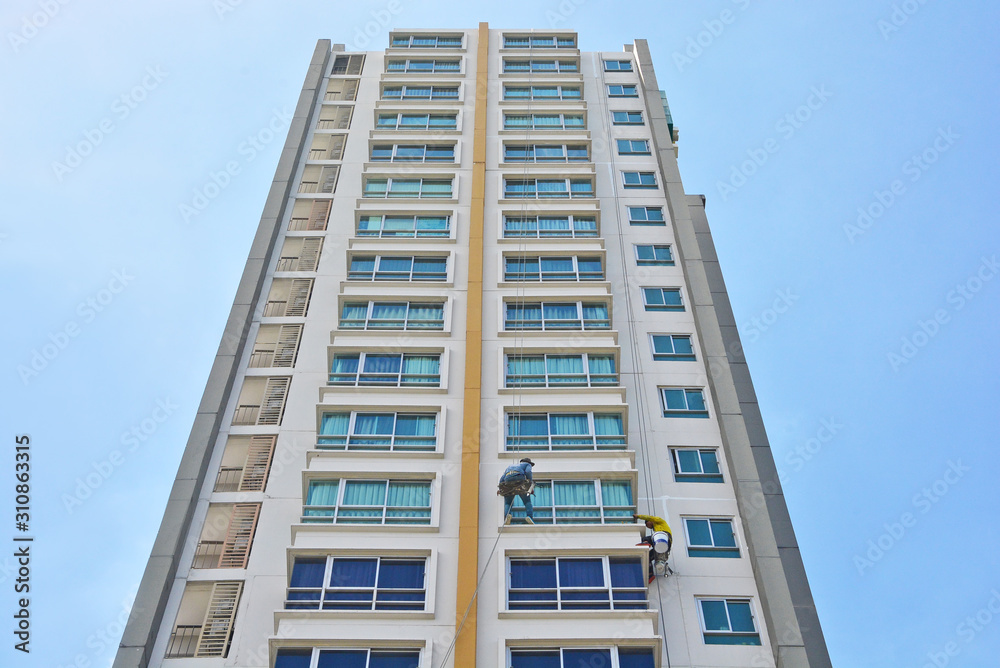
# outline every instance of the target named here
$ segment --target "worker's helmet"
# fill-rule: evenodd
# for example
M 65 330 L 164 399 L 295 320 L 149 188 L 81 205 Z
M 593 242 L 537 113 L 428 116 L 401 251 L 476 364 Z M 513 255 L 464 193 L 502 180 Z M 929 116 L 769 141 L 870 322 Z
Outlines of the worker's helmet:
M 519 461 L 522 463 L 527 463 L 532 466 L 534 466 L 534 462 L 529 458 L 523 458 Z

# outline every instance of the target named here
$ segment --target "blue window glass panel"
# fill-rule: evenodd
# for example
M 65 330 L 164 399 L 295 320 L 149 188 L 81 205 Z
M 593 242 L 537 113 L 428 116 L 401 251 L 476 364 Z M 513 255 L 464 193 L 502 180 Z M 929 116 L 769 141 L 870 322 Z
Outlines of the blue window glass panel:
M 621 647 L 618 649 L 619 661 L 619 668 L 655 668 L 655 661 L 653 649 L 647 648 L 629 648 Z
M 517 650 L 511 652 L 511 668 L 561 668 L 560 650 Z M 611 666 L 609 662 L 606 666 Z
M 312 649 L 302 649 L 282 648 L 277 651 L 274 668 L 309 668 L 311 663 Z
M 725 548 L 736 548 L 735 538 L 731 522 L 727 520 L 712 520 L 710 524 L 713 542 L 716 547 Z
M 383 560 L 380 567 L 378 578 L 378 587 L 394 589 L 419 589 L 423 588 L 425 576 L 425 560 L 415 560 L 398 561 L 390 560 Z
M 702 600 L 701 605 L 706 631 L 730 631 L 729 621 L 726 610 L 726 602 L 719 600 Z
M 685 390 L 685 392 L 688 409 L 694 411 L 705 411 L 705 404 L 703 395 L 700 390 Z
M 374 558 L 334 558 L 329 583 L 330 587 L 365 588 L 374 587 L 378 560 Z
M 393 413 L 385 414 L 364 413 L 356 415 L 355 422 L 354 434 L 359 435 L 392 435 L 395 417 Z
M 366 668 L 368 650 L 325 650 L 320 652 L 317 668 Z
M 687 519 L 686 523 L 689 541 L 691 546 L 712 546 L 712 537 L 708 519 Z
M 678 464 L 681 472 L 688 473 L 698 473 L 702 472 L 701 463 L 701 458 L 698 451 L 688 450 L 682 450 L 677 453 Z
M 545 415 L 511 415 L 508 421 L 508 436 L 546 436 L 548 433 L 548 425 Z
M 511 560 L 511 589 L 556 589 L 556 568 L 553 560 L 536 561 L 528 560 Z
M 398 374 L 401 367 L 401 355 L 396 355 L 369 354 L 365 356 L 364 373 L 389 374 Z
M 667 410 L 687 410 L 687 404 L 685 400 L 685 391 L 681 389 L 665 389 L 663 392 L 665 403 Z
M 593 559 L 559 559 L 559 579 L 560 587 L 605 587 L 602 559 L 597 558 Z
M 347 481 L 345 487 L 343 501 L 343 505 L 360 506 L 383 506 L 385 501 L 385 490 L 386 486 L 384 481 Z M 381 515 L 381 510 L 375 511 L 377 515 Z
M 442 277 L 446 274 L 447 258 L 415 258 L 413 265 L 413 273 L 415 278 L 419 276 L 428 278 L 435 277 Z
M 728 601 L 727 604 L 729 613 L 729 617 L 732 631 L 736 633 L 753 633 L 755 630 L 750 606 L 749 602 L 733 601 Z
M 701 451 L 701 458 L 702 468 L 705 473 L 712 474 L 719 474 L 720 472 L 717 455 L 714 451 Z
M 693 354 L 693 348 L 691 338 L 686 336 L 673 336 L 673 346 L 675 354 L 682 355 Z
M 294 588 L 317 587 L 322 587 L 325 570 L 326 558 L 297 558 L 294 563 L 290 580 L 290 587 Z
M 419 651 L 408 651 L 404 652 L 384 650 L 373 650 L 371 653 L 370 663 L 368 668 L 417 668 L 419 664 Z
M 567 668 L 572 667 L 588 667 L 605 666 L 611 668 L 611 649 L 565 649 L 563 653 L 564 666 Z
M 643 573 L 641 560 L 637 558 L 611 558 L 609 561 L 612 588 L 636 588 L 645 587 L 647 581 Z
M 398 436 L 434 436 L 436 421 L 436 416 L 432 415 L 399 415 L 396 422 L 395 433 Z
M 375 258 L 370 256 L 366 256 L 362 257 L 353 257 L 351 263 L 350 268 L 350 272 L 355 273 L 363 273 L 370 274 L 374 271 L 375 263 Z

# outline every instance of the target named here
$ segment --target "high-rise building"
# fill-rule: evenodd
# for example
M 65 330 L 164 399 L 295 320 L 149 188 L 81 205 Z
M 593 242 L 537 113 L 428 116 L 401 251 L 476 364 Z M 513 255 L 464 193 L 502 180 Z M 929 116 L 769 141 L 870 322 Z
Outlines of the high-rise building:
M 386 50 L 351 54 L 323 39 L 317 45 L 214 367 L 114 666 L 229 666 L 256 668 L 647 668 L 666 666 L 830 666 L 705 216 L 705 197 L 685 194 L 678 172 L 675 130 L 644 39 L 615 52 L 580 52 L 575 32 L 490 30 L 484 23 L 477 30 L 393 30 Z M 508 525 L 496 485 L 506 468 L 527 456 L 534 463 L 533 525 L 518 496 Z M 673 530 L 669 569 L 647 581 L 650 553 L 634 513 L 663 518 Z

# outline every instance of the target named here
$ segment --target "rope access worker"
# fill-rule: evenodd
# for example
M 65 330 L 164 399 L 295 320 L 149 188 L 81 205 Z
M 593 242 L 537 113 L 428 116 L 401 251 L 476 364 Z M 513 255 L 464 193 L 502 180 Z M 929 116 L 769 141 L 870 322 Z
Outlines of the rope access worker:
M 529 524 L 533 524 L 533 507 L 530 497 L 534 492 L 534 484 L 532 474 L 532 468 L 534 464 L 529 458 L 522 458 L 519 463 L 507 467 L 500 479 L 497 494 L 504 496 L 504 525 L 510 525 L 512 518 L 512 507 L 515 495 L 519 496 L 524 505 L 526 513 L 525 521 Z
M 633 514 L 633 520 L 643 520 L 647 529 L 651 529 L 651 533 L 643 538 L 641 542 L 649 545 L 649 582 L 652 582 L 655 576 L 654 569 L 654 561 L 661 561 L 665 566 L 672 544 L 672 532 L 668 524 L 662 517 Z

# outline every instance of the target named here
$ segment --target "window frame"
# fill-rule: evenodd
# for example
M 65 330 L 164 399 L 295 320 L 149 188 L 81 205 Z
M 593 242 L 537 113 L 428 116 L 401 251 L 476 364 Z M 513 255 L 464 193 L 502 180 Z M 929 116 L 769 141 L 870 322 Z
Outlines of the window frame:
M 443 101 L 460 101 L 460 85 L 446 86 L 427 84 L 423 85 L 417 84 L 388 84 L 383 86 L 380 97 L 381 101 L 407 101 L 420 100 Z M 410 90 L 423 90 L 430 89 L 429 95 L 408 94 Z M 400 95 L 387 95 L 388 91 L 400 90 Z
M 634 70 L 632 60 L 611 60 L 605 59 L 603 62 L 605 72 L 633 72 Z M 627 65 L 627 67 L 622 67 L 623 65 Z M 614 67 L 610 66 L 614 63 Z
M 644 310 L 649 311 L 659 311 L 682 312 L 686 311 L 686 303 L 683 290 L 679 287 L 641 287 L 643 300 Z M 649 293 L 646 291 L 660 291 L 662 303 L 651 303 L 649 300 Z M 665 295 L 669 292 L 670 294 L 677 293 L 679 304 L 668 303 Z
M 503 57 L 501 67 L 501 74 L 520 74 L 524 73 L 533 75 L 538 74 L 580 74 L 580 63 L 578 59 L 541 58 Z M 513 65 L 523 65 L 527 65 L 526 69 L 509 69 Z M 554 69 L 538 67 L 539 65 L 553 63 Z
M 533 517 L 535 524 L 554 526 L 586 526 L 627 525 L 633 523 L 632 516 L 636 511 L 636 482 L 633 478 L 614 477 L 609 476 L 593 478 L 544 478 L 535 478 L 536 499 L 534 503 Z M 591 505 L 555 504 L 555 489 L 557 484 L 586 485 L 593 485 L 595 503 Z M 627 483 L 632 502 L 626 506 L 613 506 L 604 503 L 603 483 Z M 511 510 L 514 519 L 523 520 L 525 513 L 523 503 L 520 498 L 515 498 Z M 547 506 L 539 502 L 537 491 L 547 487 L 551 503 Z M 559 512 L 571 512 L 575 510 L 584 514 L 576 515 L 563 515 L 560 519 Z M 587 515 L 586 512 L 596 512 L 596 515 Z
M 508 131 L 587 131 L 587 115 L 583 112 L 556 112 L 552 113 L 530 112 L 524 113 L 520 112 L 507 111 L 503 113 L 501 130 Z M 526 116 L 530 118 L 530 122 L 525 125 L 511 125 L 509 119 L 520 116 Z M 559 116 L 559 124 L 539 124 L 536 119 L 540 117 L 550 117 Z M 567 118 L 579 119 L 583 122 L 567 124 Z
M 390 113 L 377 113 L 374 131 L 456 131 L 458 126 L 458 113 L 434 113 L 428 112 L 424 113 L 402 112 Z M 402 117 L 427 117 L 427 122 L 423 125 L 402 124 Z M 435 119 L 451 119 L 452 123 L 442 125 L 431 123 Z M 392 116 L 396 117 L 395 125 L 391 126 L 385 125 L 382 121 Z
M 670 449 L 670 453 L 675 482 L 710 483 L 725 483 L 723 469 L 717 448 L 688 447 L 678 446 Z M 680 452 L 697 452 L 700 472 L 682 471 Z M 715 468 L 718 469 L 718 473 L 706 472 L 705 454 L 710 454 L 714 459 Z
M 662 206 L 626 205 L 628 217 L 628 221 L 630 225 L 661 226 L 665 226 L 667 222 Z M 659 210 L 660 219 L 652 219 L 648 218 L 650 210 Z M 646 218 L 642 219 L 634 218 L 634 210 L 642 209 Z
M 450 238 L 452 230 L 451 224 L 452 215 L 448 213 L 434 215 L 428 214 L 400 214 L 388 212 L 379 214 L 375 214 L 362 211 L 355 222 L 355 237 L 368 239 L 373 238 Z M 409 219 L 413 220 L 412 233 L 403 228 L 385 229 L 387 219 L 394 219 L 398 220 Z M 445 228 L 419 227 L 418 220 L 440 219 L 444 218 Z M 374 231 L 370 228 L 361 229 L 361 219 L 370 219 L 380 217 L 378 229 Z
M 554 83 L 550 85 L 538 85 L 504 84 L 502 101 L 519 101 L 523 100 L 538 101 L 554 100 L 565 101 L 579 101 L 583 100 L 582 87 L 577 84 L 570 85 Z M 544 89 L 556 87 L 557 96 L 539 95 L 535 94 L 536 89 Z M 524 89 L 528 92 L 528 96 L 510 96 L 509 90 L 518 90 Z M 566 94 L 566 90 L 575 91 L 575 94 Z
M 710 414 L 704 388 L 663 386 L 658 387 L 663 417 L 669 418 L 673 417 L 692 418 L 709 418 Z M 682 391 L 685 408 L 670 408 L 666 393 Z M 699 401 L 695 401 L 695 408 L 691 408 L 693 396 L 700 397 L 701 408 L 696 407 Z
M 524 215 L 510 211 L 504 211 L 502 215 L 501 230 L 502 238 L 509 239 L 582 238 L 597 238 L 599 234 L 599 224 L 597 214 L 566 214 L 548 215 L 544 214 Z M 538 226 L 541 218 L 549 220 L 566 220 L 567 228 L 552 228 L 544 230 Z M 507 233 L 517 231 L 514 227 L 514 222 L 523 225 L 534 225 L 534 234 L 528 234 L 531 230 L 526 227 L 521 227 L 522 234 Z M 577 222 L 593 223 L 593 227 L 578 228 Z
M 635 84 L 607 84 L 607 94 L 609 98 L 637 98 L 639 97 L 637 85 Z M 616 88 L 621 90 L 621 92 L 614 92 Z M 628 92 L 627 89 L 631 89 L 632 92 Z
M 738 558 L 742 556 L 734 522 L 732 517 L 705 516 L 683 516 L 683 520 L 687 551 L 687 555 L 692 558 Z M 711 540 L 710 544 L 693 544 L 692 535 L 689 522 L 707 522 L 708 535 Z M 725 524 L 731 533 L 733 545 L 717 545 L 714 525 Z
M 611 308 L 607 302 L 599 301 L 590 302 L 585 300 L 573 301 L 536 301 L 526 302 L 521 298 L 516 301 L 507 300 L 501 304 L 502 311 L 503 331 L 521 332 L 526 331 L 588 331 L 597 330 L 601 331 L 611 329 Z M 536 307 L 540 310 L 541 315 L 537 326 L 507 326 L 518 321 L 508 319 L 510 308 Z M 571 304 L 575 306 L 577 317 L 571 320 L 545 317 L 545 306 L 567 306 Z M 584 308 L 595 306 L 603 306 L 609 318 L 596 320 L 586 318 Z M 534 323 L 536 320 L 521 320 L 520 322 Z
M 655 171 L 640 171 L 622 170 L 621 172 L 623 189 L 656 189 L 659 187 Z M 630 183 L 630 179 L 634 176 L 636 180 Z
M 394 388 L 442 388 L 443 372 L 444 353 L 436 351 L 432 352 L 421 351 L 399 352 L 380 352 L 362 350 L 358 351 L 348 351 L 334 352 L 330 358 L 327 387 L 371 387 Z M 420 374 L 403 372 L 408 357 L 436 357 L 438 365 L 436 374 Z M 399 357 L 399 369 L 395 372 L 384 372 L 366 371 L 365 367 L 369 356 L 384 357 Z M 334 372 L 333 367 L 338 358 L 348 357 L 358 355 L 357 369 L 353 372 L 353 381 L 347 378 L 351 372 Z M 343 377 L 343 379 L 334 380 L 334 376 Z M 396 376 L 394 381 L 389 377 Z
M 697 359 L 693 343 L 693 336 L 689 334 L 672 334 L 650 333 L 649 337 L 652 356 L 654 361 L 696 361 Z M 665 337 L 670 339 L 671 348 L 674 352 L 667 353 L 661 352 L 657 352 L 657 339 Z M 687 338 L 691 353 L 676 352 L 675 338 L 682 339 Z
M 573 49 L 577 48 L 577 42 L 575 37 L 569 38 L 556 35 L 549 36 L 545 35 L 540 36 L 536 35 L 510 35 L 504 34 L 501 48 L 506 49 L 525 49 L 548 48 L 558 49 L 562 48 Z M 522 40 L 526 41 L 526 45 L 516 44 L 508 44 L 513 40 Z M 534 43 L 543 40 L 551 40 L 551 44 L 547 45 Z M 573 44 L 560 44 L 560 41 L 564 42 L 568 40 Z
M 463 58 L 419 58 L 393 58 L 385 60 L 385 73 L 390 75 L 395 74 L 450 74 L 459 75 L 463 74 L 462 70 Z M 423 63 L 428 62 L 432 63 L 430 69 L 413 69 L 413 63 Z M 403 69 L 392 69 L 392 64 L 403 62 Z M 454 69 L 445 66 L 451 64 L 457 65 Z
M 386 177 L 368 177 L 363 180 L 362 198 L 369 199 L 454 199 L 456 195 L 455 190 L 455 177 L 445 178 L 401 176 L 388 176 Z M 432 182 L 441 183 L 448 182 L 449 188 L 447 193 L 436 194 L 436 191 L 425 192 L 425 185 Z M 416 191 L 399 190 L 393 191 L 393 186 L 405 182 L 414 182 L 418 183 Z M 375 183 L 385 181 L 385 191 L 379 191 L 369 190 L 369 184 Z
M 673 253 L 672 244 L 633 244 L 635 258 L 637 266 L 675 266 L 675 261 Z M 653 253 L 653 259 L 647 259 L 640 257 L 640 248 L 650 248 Z M 657 251 L 665 251 L 666 258 L 657 258 Z
M 649 140 L 643 139 L 616 139 L 616 148 L 619 155 L 651 155 L 651 152 Z M 628 144 L 627 150 L 623 150 L 622 146 L 624 142 Z M 634 146 L 639 143 L 642 146 L 637 150 Z
M 433 164 L 456 164 L 456 144 L 378 144 L 373 143 L 370 147 L 369 161 L 382 163 Z M 446 158 L 428 157 L 428 149 L 451 149 L 451 156 Z M 419 159 L 399 156 L 400 149 L 417 149 L 421 149 L 421 155 Z M 375 150 L 382 150 L 386 148 L 390 148 L 390 154 L 388 158 L 375 157 Z
M 378 664 L 372 667 L 371 661 L 374 653 L 382 655 L 409 655 L 413 653 L 417 654 L 417 666 L 422 666 L 424 659 L 423 648 L 418 646 L 410 648 L 399 648 L 388 646 L 356 647 L 332 647 L 325 646 L 321 647 L 278 647 L 275 654 L 275 668 L 286 668 L 279 663 L 279 654 L 284 651 L 307 650 L 311 652 L 310 657 L 309 668 L 318 668 L 321 652 L 350 651 L 358 652 L 363 651 L 367 652 L 365 668 L 379 668 Z
M 433 301 L 425 302 L 408 300 L 404 301 L 380 300 L 374 299 L 350 301 L 354 296 L 350 296 L 341 301 L 338 320 L 338 329 L 348 331 L 443 331 L 446 317 L 445 311 L 447 302 L 443 301 Z M 374 318 L 375 309 L 379 306 L 386 305 L 399 305 L 406 304 L 406 313 L 402 320 L 387 320 Z M 360 306 L 363 302 L 366 306 L 365 317 L 360 326 L 344 325 L 345 321 L 353 322 L 358 319 L 345 319 L 344 311 L 348 305 Z M 413 308 L 418 307 L 425 308 L 429 306 L 441 307 L 441 319 L 410 318 L 410 313 Z M 399 322 L 400 326 L 376 326 L 372 322 Z M 420 322 L 433 323 L 433 325 L 419 325 Z
M 606 270 L 604 257 L 600 255 L 574 255 L 566 256 L 544 255 L 521 255 L 505 254 L 503 258 L 502 281 L 507 283 L 568 281 L 575 282 L 598 281 L 606 280 Z M 542 268 L 542 260 L 567 260 L 571 260 L 572 269 L 568 271 L 547 271 Z M 509 268 L 509 262 L 516 262 L 527 263 L 535 260 L 538 265 L 537 272 L 512 272 Z M 600 272 L 589 271 L 583 272 L 580 268 L 581 261 L 593 261 L 596 258 L 600 263 Z
M 734 597 L 704 596 L 706 597 L 695 597 L 698 602 L 699 619 L 701 626 L 704 644 L 721 645 L 748 645 L 757 646 L 761 645 L 759 627 L 754 609 L 753 600 L 748 597 Z M 707 630 L 704 607 L 704 602 L 721 602 L 725 602 L 726 620 L 729 625 L 729 631 L 715 630 Z M 747 605 L 751 621 L 754 627 L 754 632 L 732 632 L 732 616 L 730 612 L 730 604 Z M 745 639 L 751 642 L 738 642 Z
M 376 525 L 383 526 L 431 526 L 434 521 L 434 493 L 435 481 L 433 475 L 423 478 L 365 478 L 331 474 L 331 477 L 317 476 L 306 481 L 303 502 L 303 511 L 300 521 L 304 524 Z M 347 487 L 350 482 L 373 483 L 382 481 L 386 484 L 380 515 L 377 522 L 363 522 L 358 519 L 372 519 L 377 516 L 349 515 L 341 522 L 341 510 L 350 510 L 379 509 L 377 505 L 350 504 L 345 507 L 343 500 Z M 428 506 L 388 506 L 389 492 L 393 483 L 398 484 L 426 483 L 428 494 Z M 314 482 L 337 482 L 337 496 L 333 505 L 308 504 L 309 492 Z M 423 516 L 409 517 L 402 515 L 390 517 L 390 509 L 412 512 L 416 511 L 425 512 Z M 305 512 L 310 509 L 314 511 L 323 511 L 329 514 L 310 515 Z
M 612 125 L 623 125 L 640 126 L 645 125 L 642 111 L 616 110 L 612 110 Z M 624 114 L 624 120 L 619 120 L 621 114 Z
M 592 411 L 574 412 L 567 410 L 560 410 L 540 412 L 511 412 L 508 408 L 504 416 L 504 452 L 619 451 L 627 449 L 627 431 L 624 413 Z M 588 434 L 553 434 L 552 418 L 579 416 L 587 417 Z M 546 428 L 546 435 L 515 435 L 511 433 L 514 419 L 537 418 L 545 416 Z M 596 418 L 605 416 L 617 417 L 621 427 L 621 435 L 596 435 Z M 554 443 L 553 440 L 574 440 L 574 443 Z M 541 441 L 544 437 L 545 443 L 524 443 L 524 441 Z
M 502 163 L 509 164 L 550 164 L 584 162 L 589 162 L 591 158 L 589 146 L 585 144 L 521 144 L 505 142 L 502 147 Z M 538 157 L 538 148 L 561 149 L 563 155 L 558 158 Z M 524 160 L 512 158 L 507 153 L 512 149 L 524 150 L 525 154 Z M 580 157 L 571 156 L 571 148 L 578 153 L 580 149 L 584 149 L 584 155 Z
M 349 254 L 347 281 L 390 281 L 413 282 L 448 282 L 449 274 L 449 256 L 445 255 L 420 256 L 416 255 L 390 255 L 377 253 L 373 254 Z M 418 261 L 428 262 L 432 260 L 436 261 L 444 260 L 444 271 L 414 273 L 414 269 Z M 408 272 L 381 270 L 382 262 L 388 260 L 401 260 L 410 259 L 410 267 Z M 351 269 L 353 262 L 372 259 L 373 263 L 371 272 Z
M 412 34 L 404 36 L 408 39 L 408 45 L 397 44 L 396 41 L 402 37 L 395 35 L 390 35 L 390 41 L 389 48 L 414 48 L 418 49 L 425 48 L 459 49 L 463 48 L 464 42 L 464 35 L 455 35 L 451 36 L 445 35 L 416 35 Z M 432 38 L 438 41 L 444 39 L 453 41 L 443 46 L 437 43 L 433 45 L 425 44 L 413 45 L 414 39 L 430 39 Z M 452 43 L 456 38 L 459 42 L 457 46 Z
M 326 555 L 294 555 L 283 610 L 302 612 L 318 611 L 355 613 L 360 612 L 388 613 L 409 612 L 426 612 L 428 608 L 428 591 L 430 558 L 426 556 L 397 556 L 389 557 L 378 555 L 330 554 Z M 374 585 L 369 586 L 332 586 L 331 582 L 335 563 L 337 559 L 352 561 L 375 561 Z M 379 587 L 379 581 L 383 565 L 398 562 L 423 563 L 423 586 L 419 588 L 407 587 Z M 291 587 L 291 579 L 295 566 L 299 560 L 314 560 L 325 559 L 324 570 L 319 586 L 303 587 Z M 371 597 L 368 607 L 342 605 L 335 607 L 326 607 L 328 595 L 337 593 L 338 591 L 348 594 L 363 594 L 370 591 Z M 379 593 L 392 594 L 396 591 L 411 594 L 420 593 L 423 597 L 417 609 L 410 601 L 394 606 L 384 606 L 390 601 L 382 600 L 383 607 L 379 607 Z M 319 596 L 315 599 L 290 599 L 293 589 L 298 593 L 314 593 Z M 306 607 L 306 603 L 316 602 L 316 607 Z M 360 603 L 362 599 L 353 599 Z
M 333 452 L 434 452 L 438 449 L 442 426 L 440 410 L 421 411 L 417 408 L 402 410 L 378 410 L 374 407 L 362 410 L 346 408 L 342 410 L 324 410 L 320 415 L 316 449 Z M 401 435 L 397 433 L 400 418 L 415 417 L 425 418 L 429 416 L 434 417 L 434 432 L 432 436 Z M 358 419 L 364 416 L 381 416 L 390 414 L 393 418 L 392 432 L 388 434 L 355 434 Z M 322 434 L 323 423 L 326 417 L 347 414 L 348 422 L 346 434 Z M 386 444 L 365 444 L 351 441 L 372 441 L 377 439 L 388 439 Z M 415 440 L 417 444 L 397 443 L 397 440 Z M 341 443 L 333 442 L 334 439 L 344 441 Z
M 509 353 L 504 351 L 503 377 L 505 389 L 523 389 L 538 388 L 549 389 L 586 387 L 591 388 L 616 387 L 620 386 L 620 361 L 616 352 L 585 352 L 564 354 L 560 353 Z M 518 374 L 514 377 L 528 376 L 534 378 L 540 378 L 540 382 L 512 383 L 509 368 L 511 358 L 525 358 L 527 357 L 543 357 L 544 370 L 543 374 Z M 580 357 L 583 371 L 576 374 L 549 372 L 549 357 L 558 358 Z M 591 356 L 612 358 L 613 366 L 611 373 L 590 373 L 590 360 Z M 563 382 L 550 380 L 551 378 L 570 377 L 574 380 Z
M 505 175 L 502 179 L 502 194 L 504 199 L 588 199 L 596 197 L 593 177 L 575 178 L 571 177 L 563 178 L 553 178 L 525 177 L 511 178 Z M 555 184 L 561 182 L 565 185 L 565 190 L 538 190 L 539 182 Z M 522 192 L 511 190 L 510 184 L 519 183 L 526 189 Z M 586 184 L 590 187 L 588 191 L 574 190 L 574 185 Z
M 546 557 L 506 555 L 505 612 L 529 612 L 543 610 L 564 612 L 586 610 L 604 610 L 611 611 L 634 610 L 647 610 L 649 606 L 647 584 L 638 587 L 614 586 L 611 576 L 611 561 L 634 562 L 639 569 L 641 582 L 642 578 L 642 557 L 630 555 L 579 555 Z M 561 586 L 560 581 L 560 562 L 596 561 L 600 560 L 604 586 Z M 535 563 L 540 564 L 549 562 L 553 565 L 556 578 L 555 588 L 537 587 L 512 587 L 515 563 Z M 542 594 L 551 592 L 555 594 L 554 607 L 540 606 L 517 605 L 518 601 L 511 601 L 512 594 L 521 593 L 528 594 L 534 591 Z M 573 594 L 579 595 L 588 593 L 608 595 L 607 607 L 586 604 L 591 602 L 584 599 L 576 599 L 581 604 L 573 605 Z M 632 599 L 632 606 L 626 603 L 629 599 L 615 601 L 615 593 L 643 594 L 642 605 L 637 605 L 639 599 Z

